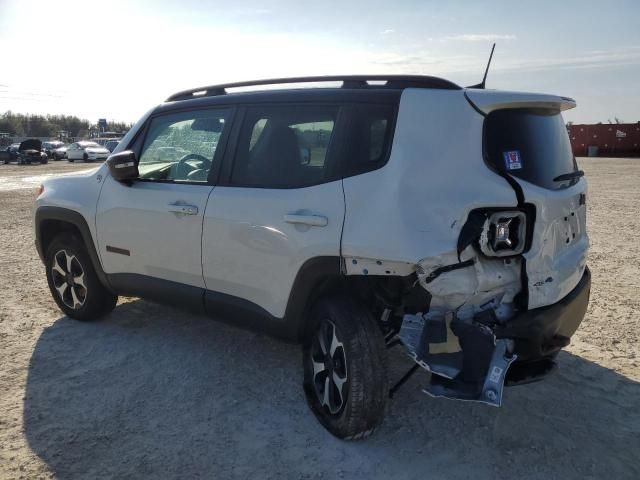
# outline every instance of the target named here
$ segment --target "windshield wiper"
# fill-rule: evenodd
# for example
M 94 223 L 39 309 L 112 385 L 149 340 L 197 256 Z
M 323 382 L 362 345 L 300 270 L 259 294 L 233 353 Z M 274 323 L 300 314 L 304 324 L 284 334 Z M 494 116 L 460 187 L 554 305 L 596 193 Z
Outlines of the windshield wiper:
M 570 172 L 571 173 L 562 174 L 554 178 L 553 181 L 563 181 L 570 180 L 574 178 L 578 178 L 584 176 L 584 173 L 585 174 L 583 170 L 576 170 L 578 171 Z

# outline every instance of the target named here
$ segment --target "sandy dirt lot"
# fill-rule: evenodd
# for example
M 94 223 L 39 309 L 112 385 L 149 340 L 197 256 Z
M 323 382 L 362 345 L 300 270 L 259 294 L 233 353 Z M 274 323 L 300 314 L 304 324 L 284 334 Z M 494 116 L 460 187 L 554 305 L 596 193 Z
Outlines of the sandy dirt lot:
M 299 478 L 475 478 L 579 478 L 640 479 L 640 240 L 640 160 L 584 159 L 580 163 L 590 182 L 588 219 L 592 244 L 589 263 L 593 273 L 592 299 L 588 314 L 570 347 L 559 356 L 560 370 L 544 382 L 506 389 L 503 408 L 428 398 L 420 389 L 429 379 L 424 371 L 413 377 L 390 403 L 383 428 L 365 442 L 349 443 L 338 441 L 320 427 L 306 407 L 301 387 L 302 372 L 299 348 L 196 315 L 135 299 L 126 299 L 103 321 L 80 324 L 61 315 L 49 295 L 42 265 L 32 244 L 31 206 L 37 181 L 24 178 L 88 168 L 61 161 L 42 166 L 0 166 L 0 279 L 0 478 Z M 411 365 L 398 348 L 391 355 L 393 379 Z

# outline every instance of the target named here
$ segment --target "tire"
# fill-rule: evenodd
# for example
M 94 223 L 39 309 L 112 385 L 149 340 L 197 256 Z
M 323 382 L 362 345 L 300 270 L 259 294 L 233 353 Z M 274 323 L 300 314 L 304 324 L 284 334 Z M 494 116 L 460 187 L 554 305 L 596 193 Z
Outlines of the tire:
M 74 159 L 68 158 L 68 162 L 73 163 L 74 161 Z
M 115 307 L 118 297 L 106 289 L 100 282 L 85 246 L 75 235 L 65 233 L 55 237 L 47 249 L 45 256 L 45 263 L 47 279 L 50 291 L 58 306 L 68 317 L 83 321 L 96 319 L 110 312 Z
M 304 389 L 307 403 L 321 424 L 336 437 L 347 440 L 361 439 L 370 435 L 383 421 L 388 392 L 387 367 L 387 351 L 382 332 L 369 312 L 361 306 L 346 296 L 329 296 L 320 300 L 311 311 L 309 332 L 303 343 Z M 331 352 L 334 340 L 337 347 Z M 324 348 L 320 339 L 324 337 Z M 330 389 L 325 396 L 326 386 Z M 314 375 L 314 363 L 317 369 Z
M 83 154 L 83 158 L 84 162 L 88 162 L 89 160 L 89 158 L 87 154 L 85 154 L 87 153 Z

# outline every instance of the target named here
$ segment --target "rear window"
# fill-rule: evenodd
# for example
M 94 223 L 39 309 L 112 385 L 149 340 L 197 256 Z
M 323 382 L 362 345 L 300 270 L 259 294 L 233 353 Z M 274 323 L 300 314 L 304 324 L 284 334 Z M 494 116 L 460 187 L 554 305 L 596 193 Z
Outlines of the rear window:
M 554 178 L 577 170 L 577 165 L 574 158 L 565 125 L 560 111 L 545 109 L 506 109 L 490 112 L 485 121 L 485 147 L 489 162 L 493 168 L 547 189 L 561 189 L 577 183 L 578 178 L 555 182 Z

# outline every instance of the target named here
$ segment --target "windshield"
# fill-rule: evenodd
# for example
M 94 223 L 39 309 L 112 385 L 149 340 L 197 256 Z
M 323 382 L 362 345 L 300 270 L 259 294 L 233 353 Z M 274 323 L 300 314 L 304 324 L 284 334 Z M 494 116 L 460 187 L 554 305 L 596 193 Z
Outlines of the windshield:
M 580 179 L 576 177 L 561 181 L 554 181 L 556 177 L 577 171 L 577 166 L 572 151 L 567 132 L 562 116 L 558 110 L 540 109 L 506 109 L 492 112 L 487 116 L 485 126 L 485 150 L 491 167 L 547 189 L 560 189 L 574 184 Z
M 94 142 L 84 142 L 79 145 L 83 148 L 90 147 L 96 148 L 95 147 L 101 148 L 99 147 L 102 147 L 98 144 Z

